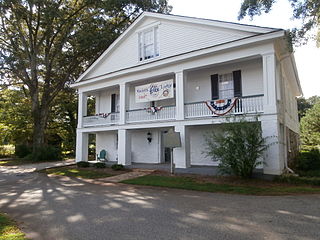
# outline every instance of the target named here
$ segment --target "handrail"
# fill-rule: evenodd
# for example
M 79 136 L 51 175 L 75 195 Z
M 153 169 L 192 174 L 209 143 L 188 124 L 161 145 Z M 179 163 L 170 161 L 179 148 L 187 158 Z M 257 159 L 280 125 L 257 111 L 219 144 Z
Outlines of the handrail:
M 126 110 L 126 112 L 132 112 L 137 111 L 148 110 L 149 108 L 150 107 L 146 108 L 134 109 Z M 168 108 L 175 107 L 175 105 L 170 105 L 166 106 L 162 106 L 164 108 Z M 156 106 L 156 107 L 160 107 L 161 106 Z
M 248 98 L 261 97 L 265 95 L 263 94 L 259 94 L 255 95 L 246 96 L 238 97 L 241 99 Z M 187 103 L 183 104 L 186 105 L 197 104 L 202 103 L 207 100 L 203 100 L 205 101 L 200 101 Z M 207 101 L 209 101 L 208 99 Z

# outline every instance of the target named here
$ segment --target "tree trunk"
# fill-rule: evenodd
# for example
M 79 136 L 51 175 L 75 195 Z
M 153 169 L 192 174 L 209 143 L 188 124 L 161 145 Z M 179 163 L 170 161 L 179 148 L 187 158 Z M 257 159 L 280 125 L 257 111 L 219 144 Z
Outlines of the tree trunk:
M 49 112 L 49 105 L 43 104 L 40 105 L 39 101 L 35 101 L 32 105 L 33 105 L 32 112 L 34 124 L 33 129 L 33 153 L 35 153 L 40 147 L 44 146 L 45 142 L 45 134 Z

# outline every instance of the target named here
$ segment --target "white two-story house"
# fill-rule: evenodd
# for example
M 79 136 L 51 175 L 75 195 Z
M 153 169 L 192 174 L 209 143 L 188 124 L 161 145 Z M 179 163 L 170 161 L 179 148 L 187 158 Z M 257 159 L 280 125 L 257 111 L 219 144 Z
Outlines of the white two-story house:
M 296 148 L 299 129 L 296 98 L 302 94 L 293 54 L 288 49 L 284 30 L 219 21 L 163 14 L 144 12 L 126 30 L 79 78 L 72 86 L 78 90 L 79 98 L 76 161 L 88 161 L 88 134 L 94 134 L 96 138 L 96 152 L 107 150 L 107 159 L 125 165 L 136 163 L 145 163 L 160 164 L 169 161 L 171 152 L 163 146 L 163 134 L 171 129 L 180 133 L 182 146 L 173 150 L 173 157 L 176 168 L 187 168 L 194 165 L 213 166 L 219 164 L 204 154 L 205 144 L 205 134 L 211 131 L 220 131 L 222 123 L 231 115 L 250 117 L 257 115 L 264 135 L 278 138 L 265 153 L 263 171 L 266 174 L 280 175 L 287 166 L 287 160 Z M 87 101 L 89 97 L 95 101 L 95 113 L 87 114 Z

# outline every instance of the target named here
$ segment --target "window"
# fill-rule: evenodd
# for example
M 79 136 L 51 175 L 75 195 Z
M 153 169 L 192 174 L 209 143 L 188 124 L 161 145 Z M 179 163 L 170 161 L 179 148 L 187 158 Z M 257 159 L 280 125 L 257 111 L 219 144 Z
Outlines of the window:
M 211 75 L 211 82 L 212 100 L 221 99 L 229 99 L 235 97 L 241 97 L 242 95 L 241 72 L 239 69 L 238 71 L 234 71 L 231 73 L 218 75 L 218 74 Z
M 234 97 L 234 86 L 233 77 L 232 73 L 228 73 L 230 74 L 226 74 L 220 75 L 218 76 L 219 82 L 218 89 L 219 87 L 219 99 L 229 99 Z
M 159 56 L 159 48 L 158 31 L 158 27 L 154 27 L 139 33 L 139 61 L 141 61 L 153 58 L 157 56 Z

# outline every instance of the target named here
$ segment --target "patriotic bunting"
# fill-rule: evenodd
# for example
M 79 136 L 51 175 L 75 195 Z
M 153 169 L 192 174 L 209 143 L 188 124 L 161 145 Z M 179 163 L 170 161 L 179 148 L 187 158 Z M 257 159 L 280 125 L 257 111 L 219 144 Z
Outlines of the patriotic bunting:
M 205 101 L 206 106 L 207 106 L 212 113 L 212 114 L 220 116 L 222 116 L 226 114 L 232 110 L 236 103 L 238 99 L 239 98 L 233 98 L 231 99 L 225 99 L 213 100 Z

